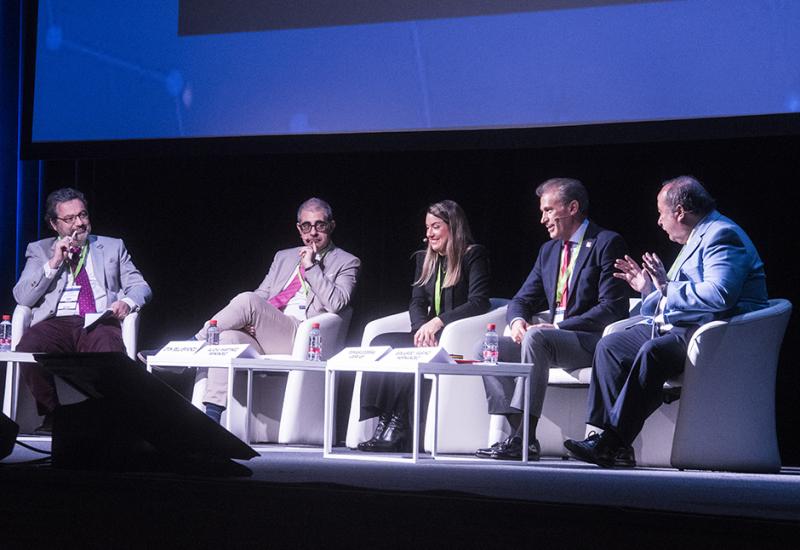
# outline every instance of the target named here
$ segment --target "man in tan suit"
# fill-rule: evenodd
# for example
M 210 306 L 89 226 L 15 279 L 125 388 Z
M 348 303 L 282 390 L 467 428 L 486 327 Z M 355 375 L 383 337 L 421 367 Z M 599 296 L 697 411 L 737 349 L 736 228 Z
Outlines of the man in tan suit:
M 299 206 L 296 225 L 304 246 L 278 251 L 264 280 L 255 291 L 242 293 L 233 298 L 230 303 L 213 316 L 220 331 L 220 343 L 229 344 L 249 343 L 261 354 L 291 353 L 297 328 L 302 321 L 324 312 L 337 313 L 348 306 L 355 287 L 360 266 L 360 259 L 333 245 L 331 236 L 335 228 L 331 207 L 322 199 L 310 198 Z M 206 406 L 206 414 L 218 421 L 226 405 L 228 374 L 225 369 L 209 369 L 207 387 L 203 402 Z M 208 326 L 207 322 L 195 337 L 205 341 Z

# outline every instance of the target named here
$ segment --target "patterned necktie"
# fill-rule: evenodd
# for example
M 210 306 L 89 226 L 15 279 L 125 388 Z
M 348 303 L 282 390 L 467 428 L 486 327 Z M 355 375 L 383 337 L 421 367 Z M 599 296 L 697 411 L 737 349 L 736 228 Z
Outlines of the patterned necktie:
M 268 302 L 276 308 L 282 311 L 293 297 L 294 297 L 302 285 L 301 276 L 305 277 L 305 270 L 301 264 L 299 267 L 299 272 L 286 287 L 279 293 L 268 300 Z
M 83 317 L 88 313 L 96 313 L 96 304 L 85 264 L 81 268 L 79 272 L 74 278 L 74 284 L 79 285 L 80 289 L 78 299 L 79 315 Z
M 571 241 L 564 241 L 563 259 L 559 280 L 563 282 L 563 290 L 558 307 L 563 308 L 565 311 L 568 300 L 568 273 L 567 273 L 570 262 L 571 250 Z

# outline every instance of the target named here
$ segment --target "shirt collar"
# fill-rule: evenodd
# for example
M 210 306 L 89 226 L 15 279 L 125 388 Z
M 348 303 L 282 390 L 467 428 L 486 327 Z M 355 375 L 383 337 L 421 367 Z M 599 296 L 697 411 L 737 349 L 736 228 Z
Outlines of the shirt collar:
M 587 217 L 571 236 L 569 239 L 570 243 L 576 244 L 582 241 L 584 237 L 586 231 L 588 227 L 589 221 Z

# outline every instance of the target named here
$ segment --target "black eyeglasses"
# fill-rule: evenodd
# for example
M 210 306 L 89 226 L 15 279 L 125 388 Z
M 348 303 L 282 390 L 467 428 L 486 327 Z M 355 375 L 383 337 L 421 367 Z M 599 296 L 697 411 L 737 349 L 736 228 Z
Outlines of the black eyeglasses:
M 76 215 L 72 215 L 62 218 L 57 217 L 55 218 L 69 225 L 71 225 L 78 217 L 82 221 L 86 221 L 89 217 L 89 213 L 84 210 Z
M 325 233 L 330 229 L 331 222 L 325 221 L 318 221 L 313 224 L 309 222 L 298 223 L 298 227 L 302 233 L 308 233 L 314 228 L 318 232 Z

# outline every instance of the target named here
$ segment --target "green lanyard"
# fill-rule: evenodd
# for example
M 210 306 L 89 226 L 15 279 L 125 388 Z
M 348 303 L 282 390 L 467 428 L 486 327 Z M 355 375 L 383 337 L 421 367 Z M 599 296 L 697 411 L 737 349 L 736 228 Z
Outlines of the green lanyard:
M 557 284 L 556 304 L 560 304 L 562 297 L 572 273 L 582 246 L 583 236 L 581 236 L 575 248 L 575 253 L 571 254 L 569 265 L 563 274 L 559 273 Z M 562 261 L 558 263 L 561 264 L 564 258 L 560 258 Z
M 679 267 L 682 262 L 682 256 L 687 245 L 684 245 L 679 252 L 679 253 L 667 274 L 668 281 L 672 281 L 678 273 Z
M 75 280 L 75 279 L 80 272 L 85 262 L 87 255 L 88 250 L 88 246 L 84 245 L 81 250 L 80 259 L 74 271 L 70 266 L 69 268 L 73 278 L 73 285 Z
M 441 310 L 441 263 L 439 263 L 437 271 L 437 275 L 435 284 L 434 301 L 434 309 L 437 316 L 440 314 Z
M 309 288 L 307 283 L 300 268 L 300 263 L 296 270 L 297 275 L 300 279 L 301 285 L 306 295 L 309 293 Z M 327 254 L 330 249 L 326 249 L 320 256 L 319 261 L 321 262 Z

